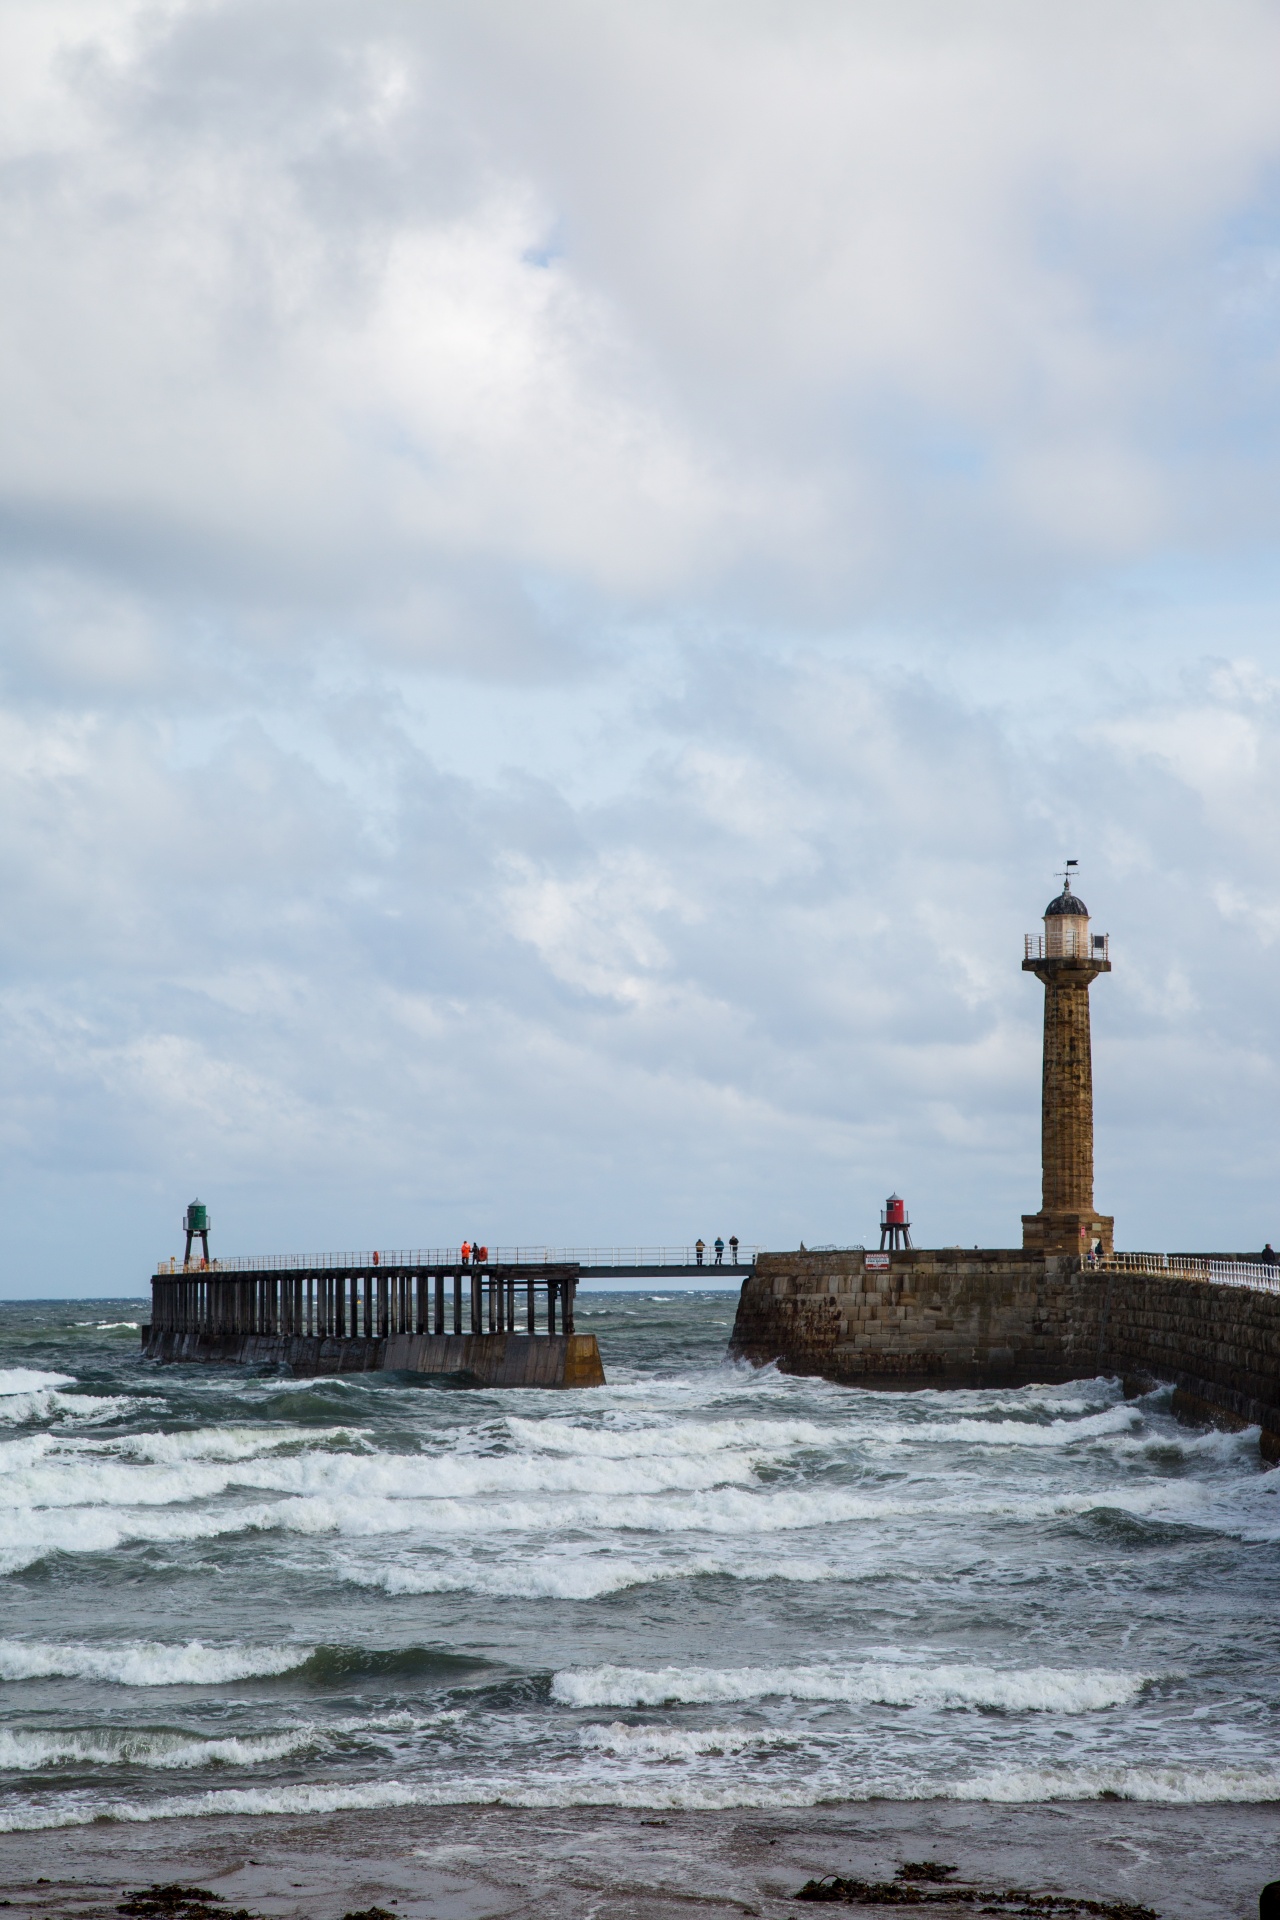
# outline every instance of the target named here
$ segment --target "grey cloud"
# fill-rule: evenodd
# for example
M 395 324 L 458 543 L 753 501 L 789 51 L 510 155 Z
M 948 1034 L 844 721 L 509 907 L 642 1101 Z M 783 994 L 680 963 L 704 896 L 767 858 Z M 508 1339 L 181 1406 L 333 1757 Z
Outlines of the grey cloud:
M 537 778 L 447 779 L 373 705 L 356 735 L 383 768 L 377 795 L 328 778 L 251 726 L 213 760 L 176 770 L 126 722 L 98 726 L 74 759 L 52 736 L 24 763 L 10 750 L 3 869 L 13 905 L 4 1002 L 9 1180 L 37 1185 L 59 1167 L 212 1188 L 244 1233 L 279 1235 L 283 1216 L 415 1243 L 449 1239 L 461 1208 L 497 1238 L 653 1238 L 712 1211 L 768 1238 L 865 1235 L 881 1185 L 905 1188 L 936 1237 L 1007 1240 L 1035 1199 L 1038 996 L 1017 965 L 1061 845 L 1054 795 L 1094 855 L 1086 892 L 1116 941 L 1117 973 L 1097 990 L 1100 1187 L 1130 1232 L 1192 1240 L 1227 1194 L 1259 1239 L 1276 1037 L 1264 1008 L 1276 927 L 1271 853 L 1214 804 L 1223 781 L 1274 819 L 1275 703 L 1204 685 L 1155 732 L 1153 754 L 1077 720 L 1049 756 L 1031 752 L 1017 730 L 898 674 L 811 664 L 785 672 L 726 651 L 691 663 L 684 713 L 669 720 L 669 744 L 618 798 L 574 805 Z M 1160 758 L 1188 714 L 1214 725 L 1243 719 L 1257 750 L 1253 766 L 1188 767 Z M 1236 889 L 1215 908 L 1207 884 L 1215 868 L 1233 872 Z M 1128 839 L 1114 860 L 1104 852 L 1108 820 L 1124 820 Z
M 139 11 L 105 3 L 11 19 L 0 171 L 0 743 L 2 1284 L 21 1293 L 36 1249 L 73 1289 L 87 1216 L 110 1223 L 104 1276 L 131 1285 L 197 1186 L 241 1242 L 657 1239 L 732 1228 L 748 1239 L 863 1238 L 889 1185 L 906 1190 L 926 1238 L 1009 1241 L 1037 1194 L 1038 1000 L 1017 962 L 1062 857 L 1077 853 L 1118 965 L 1097 990 L 1100 1191 L 1128 1244 L 1215 1239 L 1224 1204 L 1244 1245 L 1273 1237 L 1277 788 L 1273 585 L 1254 561 L 1274 513 L 1273 395 L 1257 262 L 1232 270 L 1276 152 L 1274 8 L 1175 9 L 870 7 L 489 5 L 205 4 Z
M 11 546 L 243 606 L 335 602 L 376 628 L 389 599 L 447 600 L 469 567 L 514 600 L 530 572 L 653 607 L 690 594 L 703 606 L 827 621 L 900 606 L 1031 604 L 1071 575 L 1190 539 L 1212 547 L 1260 532 L 1276 474 L 1240 437 L 1209 316 L 1218 253 L 1276 160 L 1274 12 L 1240 4 L 1206 41 L 1192 9 L 1171 32 L 1167 11 L 993 7 L 962 20 L 949 10 L 665 8 L 609 15 L 568 2 L 546 8 L 205 4 L 154 15 L 104 7 L 97 36 L 73 13 L 61 59 L 17 71 L 63 104 L 5 158 L 0 272 L 8 286 L 0 374 L 10 425 L 0 484 Z M 485 621 L 469 636 L 466 595 L 442 623 L 422 622 L 421 655 L 486 654 Z M 1258 367 L 1249 400 L 1274 418 L 1269 376 Z M 552 229 L 565 237 L 548 268 L 536 267 Z

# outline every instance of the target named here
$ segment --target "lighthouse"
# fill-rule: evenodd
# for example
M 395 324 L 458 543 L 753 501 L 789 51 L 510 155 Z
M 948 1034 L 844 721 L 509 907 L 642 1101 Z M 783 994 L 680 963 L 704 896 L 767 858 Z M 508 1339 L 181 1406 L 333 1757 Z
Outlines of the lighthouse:
M 1109 1254 L 1113 1246 L 1113 1218 L 1096 1212 L 1093 1193 L 1093 1115 L 1089 989 L 1099 974 L 1110 971 L 1109 936 L 1091 934 L 1088 910 L 1070 885 L 1076 861 L 1068 861 L 1062 892 L 1045 908 L 1043 936 L 1026 936 L 1023 971 L 1036 974 L 1045 990 L 1042 1087 L 1042 1204 L 1038 1213 L 1022 1216 L 1024 1250 L 1087 1255 L 1094 1247 Z

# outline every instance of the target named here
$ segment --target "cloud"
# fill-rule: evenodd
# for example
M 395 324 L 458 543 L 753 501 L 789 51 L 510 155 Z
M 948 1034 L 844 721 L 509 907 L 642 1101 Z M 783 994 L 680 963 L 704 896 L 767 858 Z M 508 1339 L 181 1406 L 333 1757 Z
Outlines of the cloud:
M 87 1215 L 111 1221 L 110 1277 L 130 1285 L 191 1187 L 218 1192 L 220 1230 L 244 1241 L 670 1240 L 732 1228 L 745 1239 L 865 1238 L 891 1185 L 908 1192 L 926 1238 L 1008 1242 L 1037 1192 L 1038 1000 L 1017 963 L 1061 858 L 1078 854 L 1117 967 L 1096 989 L 1099 1193 L 1127 1244 L 1220 1240 L 1224 1194 L 1244 1244 L 1275 1236 L 1269 965 L 1277 927 L 1275 579 L 1277 13 L 1270 5 L 1083 7 L 713 3 L 594 7 L 215 0 L 155 7 L 57 0 L 0 14 L 0 863 L 5 892 L 0 1009 L 10 1291 L 35 1246 L 71 1263 Z
M 0 384 L 10 425 L 0 469 L 12 540 L 31 550 L 239 604 L 358 621 L 364 642 L 420 604 L 420 655 L 465 653 L 466 574 L 539 575 L 634 608 L 674 595 L 768 598 L 777 612 L 849 618 L 883 594 L 1007 598 L 1065 570 L 1238 536 L 1214 504 L 1245 452 L 1230 413 L 1233 302 L 1219 284 L 1244 217 L 1259 215 L 1276 157 L 1277 18 L 1269 6 L 1230 5 L 1209 30 L 1198 10 L 1021 7 L 679 7 L 621 16 L 562 0 L 532 15 L 508 4 L 434 8 L 222 4 L 49 9 L 62 34 L 11 18 L 9 95 L 17 109 L 2 166 Z M 1253 396 L 1274 420 L 1274 369 L 1258 368 Z M 1274 463 L 1248 475 L 1274 501 Z

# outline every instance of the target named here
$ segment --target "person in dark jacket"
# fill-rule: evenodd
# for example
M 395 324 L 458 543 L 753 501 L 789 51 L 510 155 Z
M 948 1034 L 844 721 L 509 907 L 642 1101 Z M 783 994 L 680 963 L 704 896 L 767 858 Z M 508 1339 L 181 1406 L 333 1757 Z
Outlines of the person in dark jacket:
M 714 1263 L 718 1266 L 723 1264 L 723 1257 L 725 1244 L 722 1237 L 717 1235 L 714 1245 L 715 1258 Z

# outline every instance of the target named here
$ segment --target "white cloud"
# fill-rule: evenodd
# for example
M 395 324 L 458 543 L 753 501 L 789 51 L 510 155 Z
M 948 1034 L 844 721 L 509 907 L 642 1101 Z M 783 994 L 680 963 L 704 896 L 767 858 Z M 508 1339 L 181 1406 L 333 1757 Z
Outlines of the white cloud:
M 1078 855 L 1117 966 L 1095 991 L 1100 1195 L 1130 1242 L 1211 1238 L 1228 1189 L 1245 1239 L 1275 1238 L 1270 953 L 1280 923 L 1274 545 L 1280 16 L 1270 4 L 940 4 L 497 2 L 53 1 L 0 8 L 0 856 L 6 903 L 0 1006 L 8 1252 L 78 1243 L 77 1192 L 108 1208 L 123 1285 L 195 1181 L 240 1242 L 498 1239 L 862 1238 L 890 1185 L 907 1191 L 926 1238 L 1008 1240 L 1037 1190 L 1037 990 L 1017 965 L 1060 859 Z

